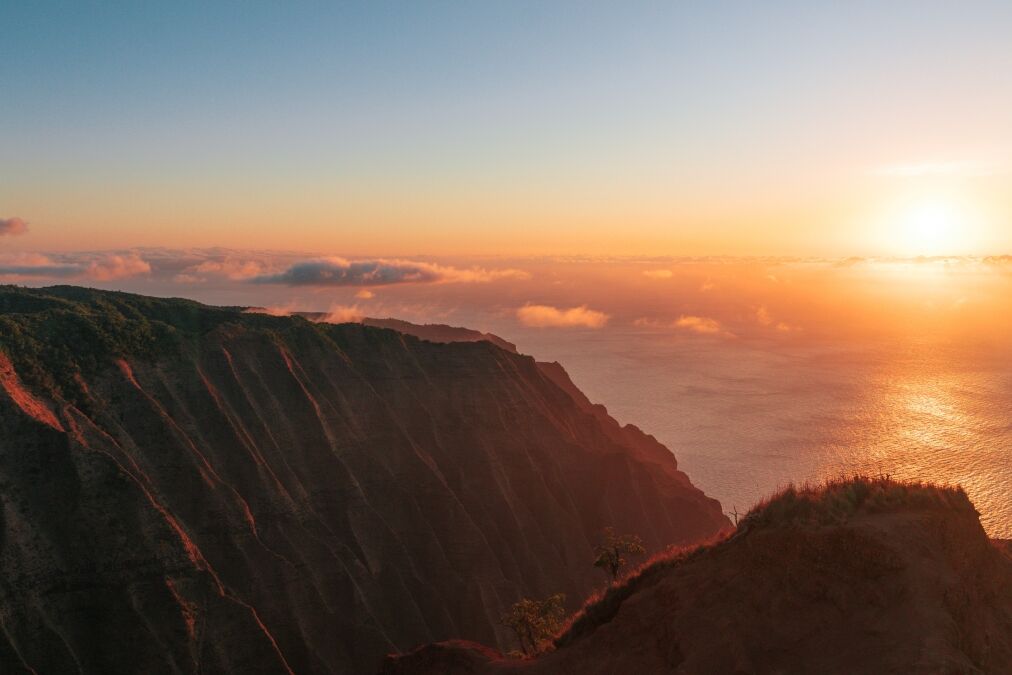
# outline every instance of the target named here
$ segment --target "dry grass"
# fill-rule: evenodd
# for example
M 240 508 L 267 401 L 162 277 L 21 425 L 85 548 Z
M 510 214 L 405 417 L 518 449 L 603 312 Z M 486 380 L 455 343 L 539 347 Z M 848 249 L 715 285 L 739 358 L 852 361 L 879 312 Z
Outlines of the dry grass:
M 849 478 L 833 479 L 820 484 L 790 485 L 756 505 L 741 521 L 738 531 L 747 531 L 754 528 L 787 526 L 805 524 L 839 524 L 859 513 L 876 513 L 904 510 L 942 510 L 975 512 L 973 505 L 961 487 L 936 485 L 917 481 L 898 481 L 887 476 L 873 477 L 857 475 Z

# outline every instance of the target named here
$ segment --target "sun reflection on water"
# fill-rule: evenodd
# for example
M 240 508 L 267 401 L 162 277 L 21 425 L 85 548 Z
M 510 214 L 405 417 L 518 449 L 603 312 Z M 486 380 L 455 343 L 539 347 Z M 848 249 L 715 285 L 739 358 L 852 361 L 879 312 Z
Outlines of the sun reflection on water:
M 641 269 L 632 269 L 636 292 L 614 293 L 636 309 L 611 308 L 613 319 L 599 330 L 553 336 L 545 331 L 524 335 L 523 345 L 544 360 L 560 360 L 590 399 L 604 403 L 618 419 L 648 429 L 672 450 L 694 483 L 727 505 L 743 509 L 790 482 L 800 483 L 860 473 L 964 486 L 982 515 L 982 522 L 992 535 L 1012 539 L 1012 345 L 1006 336 L 1012 335 L 1012 256 L 988 258 L 850 259 L 827 264 L 809 261 L 752 267 L 730 263 L 690 266 L 646 283 Z M 673 320 L 681 316 L 695 316 L 695 325 L 719 325 L 723 332 L 701 333 Z M 623 276 L 614 275 L 608 280 L 619 285 Z M 774 330 L 781 321 L 791 330 Z
M 868 398 L 850 423 L 854 431 L 850 441 L 831 456 L 826 455 L 818 471 L 818 478 L 827 478 L 849 473 L 887 474 L 900 479 L 923 480 L 964 487 L 981 513 L 985 528 L 1008 535 L 1009 493 L 1012 481 L 1006 470 L 1008 429 L 1007 414 L 986 381 L 993 376 L 975 369 L 970 361 L 951 362 L 952 353 L 920 344 L 899 358 L 891 359 L 864 391 Z
M 649 429 L 672 450 L 693 482 L 728 506 L 743 509 L 786 484 L 837 478 L 857 473 L 964 486 L 980 512 L 984 526 L 992 536 L 1012 538 L 1012 411 L 1006 403 L 1012 399 L 1012 357 L 1003 351 L 986 354 L 971 349 L 921 341 L 903 344 L 794 346 L 773 350 L 724 341 L 695 342 L 641 341 L 630 351 L 626 335 L 611 343 L 599 338 L 568 355 L 567 366 L 592 395 L 607 401 L 614 415 Z M 623 345 L 625 358 L 616 358 L 617 345 Z

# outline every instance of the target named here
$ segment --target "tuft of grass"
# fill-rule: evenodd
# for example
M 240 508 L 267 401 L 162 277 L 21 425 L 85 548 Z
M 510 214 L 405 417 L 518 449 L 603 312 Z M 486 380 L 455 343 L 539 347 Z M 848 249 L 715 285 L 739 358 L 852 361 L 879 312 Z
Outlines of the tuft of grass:
M 874 477 L 856 475 L 848 478 L 831 479 L 819 484 L 789 485 L 752 508 L 739 524 L 739 532 L 745 532 L 759 528 L 779 527 L 810 524 L 829 525 L 842 523 L 860 513 L 877 513 L 905 510 L 940 510 L 977 512 L 963 489 L 958 486 L 938 485 L 915 481 L 899 481 L 887 476 Z

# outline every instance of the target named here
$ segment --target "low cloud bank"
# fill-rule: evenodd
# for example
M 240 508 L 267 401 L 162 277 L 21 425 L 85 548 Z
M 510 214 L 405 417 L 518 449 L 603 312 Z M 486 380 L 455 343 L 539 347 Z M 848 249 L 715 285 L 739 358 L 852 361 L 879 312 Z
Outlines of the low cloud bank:
M 712 318 L 689 315 L 683 315 L 674 322 L 674 327 L 702 334 L 717 334 L 725 332 L 720 322 Z
M 249 307 L 243 311 L 247 313 L 262 314 L 273 316 L 290 316 L 297 314 L 312 322 L 331 323 L 361 323 L 365 318 L 363 310 L 357 305 L 332 305 L 327 312 L 298 312 L 291 303 L 283 306 Z
M 125 254 L 77 254 L 57 258 L 36 254 L 22 254 L 0 257 L 0 277 L 29 278 L 75 279 L 98 281 L 108 281 L 146 275 L 151 272 L 151 264 L 135 253 Z
M 877 167 L 871 172 L 877 176 L 897 178 L 914 178 L 926 176 L 949 175 L 976 176 L 983 176 L 990 175 L 997 168 L 992 163 L 976 160 L 955 160 L 951 161 L 933 161 Z
M 225 257 L 221 259 L 210 259 L 187 267 L 172 279 L 179 283 L 200 283 L 213 278 L 237 281 L 247 280 L 264 274 L 268 268 L 268 263 L 262 260 L 247 258 Z
M 295 263 L 280 273 L 256 276 L 249 280 L 253 283 L 335 287 L 348 286 L 379 286 L 414 283 L 483 283 L 501 279 L 529 279 L 529 274 L 521 270 L 510 269 L 458 268 L 423 262 L 395 259 L 352 260 L 336 257 L 329 257 Z
M 151 273 L 151 267 L 149 263 L 136 254 L 111 255 L 89 263 L 83 274 L 88 279 L 103 281 L 134 277 Z
M 794 327 L 782 321 L 777 320 L 770 312 L 764 304 L 756 310 L 756 320 L 762 326 L 774 329 L 780 332 L 789 332 L 796 329 Z
M 503 280 L 522 280 L 531 278 L 525 270 L 508 268 L 456 267 L 452 265 L 401 259 L 378 259 L 354 260 L 338 257 L 311 258 L 287 252 L 251 251 L 224 249 L 184 249 L 140 248 L 108 251 L 82 251 L 67 253 L 38 253 L 0 254 L 0 276 L 19 279 L 83 280 L 106 281 L 145 275 L 153 280 L 188 286 L 209 284 L 219 288 L 228 283 L 275 285 L 321 289 L 348 287 L 358 289 L 357 299 L 367 300 L 373 297 L 372 287 L 415 284 L 479 284 Z M 17 234 L 25 227 L 21 219 L 5 219 L 0 234 Z
M 11 217 L 9 218 L 0 218 L 0 236 L 12 236 L 26 233 L 28 229 L 27 224 L 22 218 L 16 217 Z
M 517 309 L 517 318 L 522 324 L 532 327 L 578 327 L 601 328 L 608 322 L 609 315 L 599 311 L 589 309 L 585 306 L 562 309 L 546 305 L 526 305 Z
M 364 317 L 363 312 L 358 305 L 333 305 L 330 309 L 326 316 L 320 320 L 330 323 L 359 323 L 363 321 Z
M 683 330 L 703 335 L 719 335 L 732 338 L 733 334 L 726 330 L 723 324 L 718 320 L 708 317 L 693 315 L 683 315 L 673 321 L 643 317 L 635 320 L 632 325 L 642 328 Z

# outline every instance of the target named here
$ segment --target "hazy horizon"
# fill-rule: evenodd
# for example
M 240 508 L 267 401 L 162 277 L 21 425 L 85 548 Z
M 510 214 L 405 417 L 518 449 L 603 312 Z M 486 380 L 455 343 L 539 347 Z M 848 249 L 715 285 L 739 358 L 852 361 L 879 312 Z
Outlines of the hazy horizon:
M 53 258 L 44 266 L 23 268 L 20 280 L 39 285 L 63 281 L 163 296 L 189 297 L 213 304 L 263 307 L 272 312 L 321 311 L 335 322 L 391 317 L 422 323 L 443 323 L 494 332 L 540 360 L 559 360 L 590 399 L 606 405 L 619 422 L 636 424 L 666 444 L 695 483 L 729 509 L 744 510 L 783 485 L 861 473 L 962 484 L 975 502 L 990 535 L 1009 537 L 1012 517 L 1007 456 L 1012 444 L 1012 423 L 1004 403 L 1012 393 L 1011 313 L 1006 311 L 1012 288 L 1012 258 L 943 257 L 906 259 L 587 257 L 357 260 L 247 251 L 157 249 Z

